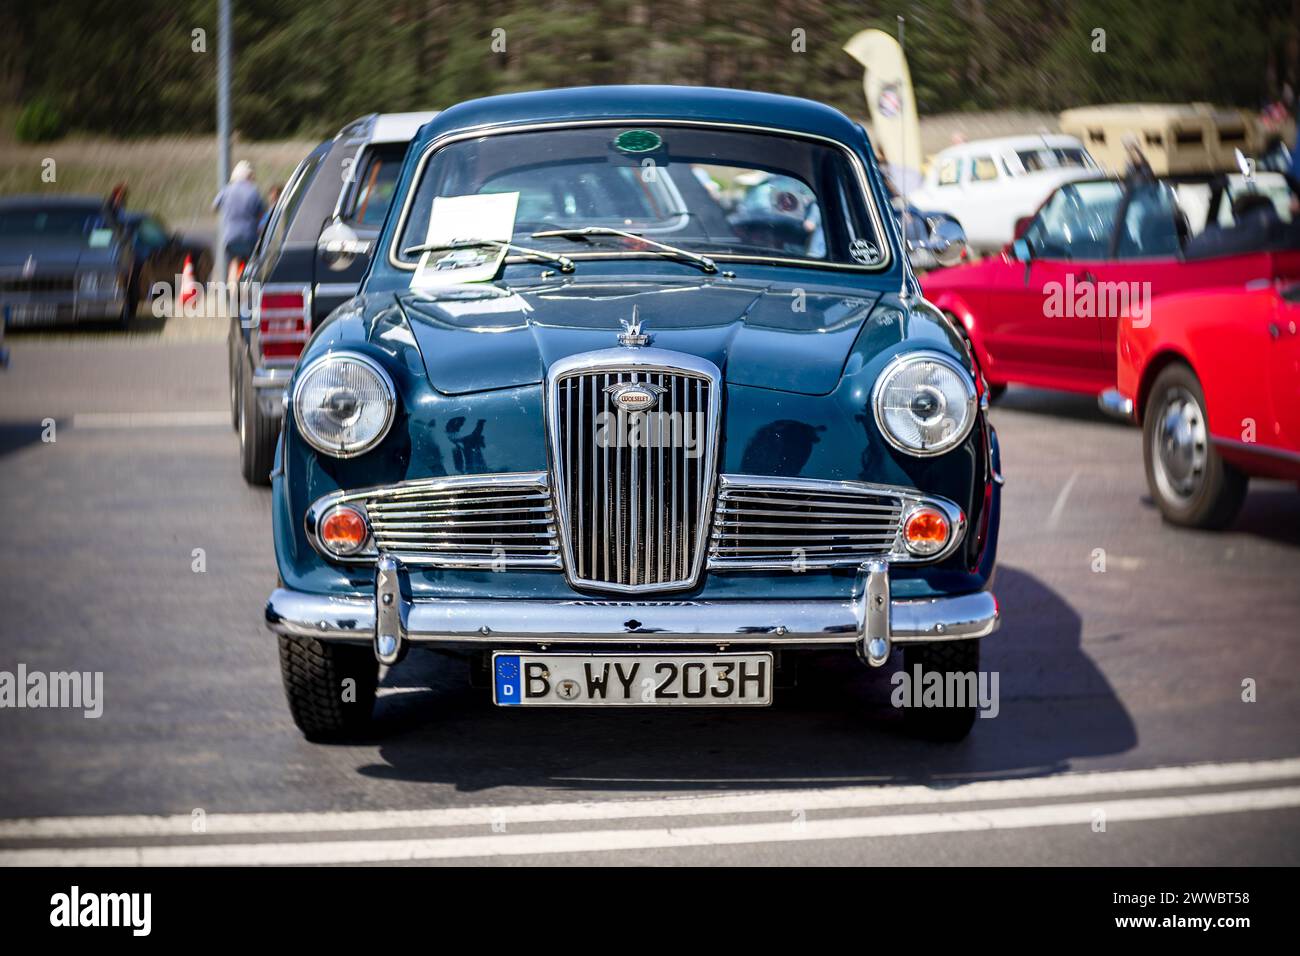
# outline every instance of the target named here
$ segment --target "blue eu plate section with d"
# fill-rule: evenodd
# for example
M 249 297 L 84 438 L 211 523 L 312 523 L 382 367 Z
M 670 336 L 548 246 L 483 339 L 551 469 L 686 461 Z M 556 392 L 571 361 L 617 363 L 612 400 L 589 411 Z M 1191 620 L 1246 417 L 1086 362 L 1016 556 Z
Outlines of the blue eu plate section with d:
M 499 705 L 518 705 L 521 700 L 521 669 L 519 655 L 494 655 L 494 672 L 495 702 Z

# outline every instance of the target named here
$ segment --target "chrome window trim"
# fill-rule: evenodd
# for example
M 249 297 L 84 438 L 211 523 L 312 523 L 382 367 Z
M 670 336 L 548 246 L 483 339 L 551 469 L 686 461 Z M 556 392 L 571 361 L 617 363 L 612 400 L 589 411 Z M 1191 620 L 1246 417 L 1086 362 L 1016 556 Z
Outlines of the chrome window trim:
M 885 252 L 880 262 L 869 265 L 858 265 L 821 260 L 706 252 L 717 261 L 796 265 L 857 273 L 874 273 L 886 271 L 894 261 L 894 249 L 877 205 L 865 167 L 854 150 L 841 141 L 817 134 L 791 130 L 782 127 L 699 120 L 620 117 L 585 120 L 567 120 L 505 125 L 487 124 L 444 134 L 426 145 L 418 160 L 412 182 L 403 201 L 392 242 L 387 252 L 388 263 L 401 271 L 414 272 L 419 264 L 402 262 L 397 255 L 412 205 L 430 158 L 436 150 L 459 141 L 487 136 L 554 129 L 636 125 L 697 127 L 708 129 L 727 129 L 771 135 L 775 134 L 826 144 L 843 151 L 853 168 L 874 229 Z M 621 258 L 599 253 L 567 253 L 572 260 Z M 626 257 L 663 259 L 662 254 L 630 253 Z M 531 261 L 518 257 L 507 257 L 506 262 Z
M 923 458 L 935 457 L 952 451 L 963 442 L 973 429 L 978 413 L 978 397 L 974 381 L 969 371 L 950 355 L 934 350 L 915 350 L 898 354 L 887 363 L 878 376 L 873 386 L 870 398 L 873 419 L 879 432 L 891 447 L 908 455 Z M 879 401 L 883 387 L 893 373 L 903 365 L 922 360 L 939 362 L 958 373 L 967 390 L 966 417 L 963 429 L 945 444 L 923 449 L 912 448 L 899 442 L 887 428 L 881 414 Z
M 309 446 L 322 454 L 339 459 L 348 459 L 357 457 L 368 452 L 377 446 L 389 432 L 396 415 L 396 389 L 391 377 L 381 365 L 369 356 L 354 351 L 337 351 L 324 354 L 309 362 L 295 377 L 291 399 L 295 424 L 299 433 Z M 361 447 L 353 450 L 345 450 L 320 446 L 302 422 L 299 400 L 302 385 L 312 371 L 319 366 L 337 360 L 355 360 L 375 371 L 388 392 L 384 422 L 374 438 Z
M 967 521 L 963 510 L 955 502 L 940 496 L 923 493 L 914 488 L 857 481 L 731 474 L 719 475 L 719 485 L 715 505 L 721 502 L 725 493 L 746 490 L 765 490 L 809 493 L 871 494 L 898 498 L 901 506 L 894 543 L 888 552 L 871 556 L 897 564 L 916 565 L 937 563 L 949 557 L 960 545 L 966 533 Z M 903 529 L 910 514 L 917 509 L 926 506 L 937 508 L 947 517 L 952 532 L 944 548 L 932 555 L 917 555 L 907 550 L 903 541 Z M 715 555 L 711 540 L 708 567 L 710 571 L 793 570 L 794 558 L 778 561 L 721 558 Z M 806 556 L 799 561 L 804 568 L 825 569 L 839 567 L 856 567 L 865 559 L 861 557 L 826 557 Z
M 371 486 L 362 489 L 336 491 L 319 498 L 309 506 L 304 516 L 304 528 L 308 541 L 317 552 L 335 564 L 373 564 L 379 555 L 372 532 L 363 548 L 353 555 L 343 556 L 334 554 L 319 540 L 317 529 L 321 520 L 333 508 L 341 504 L 349 504 L 364 512 L 368 530 L 371 523 L 365 500 L 380 495 L 400 496 L 404 494 L 418 495 L 427 492 L 464 490 L 479 491 L 500 487 L 516 489 L 533 488 L 550 493 L 548 472 L 526 472 L 479 474 L 412 479 L 392 484 Z M 489 569 L 496 567 L 560 570 L 561 564 L 558 548 L 556 555 L 510 556 L 488 559 L 473 557 L 392 551 L 405 565 L 442 568 Z M 553 497 L 551 507 L 554 513 Z
M 628 593 L 669 592 L 696 588 L 704 571 L 717 489 L 719 435 L 721 431 L 722 373 L 714 363 L 695 355 L 650 347 L 628 348 L 624 347 L 581 353 L 557 360 L 547 369 L 544 426 L 546 430 L 553 500 L 559 531 L 564 571 L 569 584 L 576 589 Z M 560 382 L 568 377 L 602 371 L 627 371 L 693 375 L 709 380 L 708 419 L 704 453 L 699 526 L 696 533 L 695 549 L 689 574 L 677 582 L 630 585 L 578 578 L 568 519 L 569 515 L 568 489 L 561 479 L 561 453 L 558 423 Z

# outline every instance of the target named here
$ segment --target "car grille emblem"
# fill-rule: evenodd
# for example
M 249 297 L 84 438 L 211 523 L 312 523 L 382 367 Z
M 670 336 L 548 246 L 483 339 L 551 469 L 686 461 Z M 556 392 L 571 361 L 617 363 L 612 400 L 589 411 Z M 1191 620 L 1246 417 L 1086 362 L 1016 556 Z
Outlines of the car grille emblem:
M 602 389 L 610 396 L 610 400 L 618 409 L 630 412 L 646 411 L 653 408 L 658 404 L 660 395 L 667 389 L 657 384 L 635 382 L 614 383 Z
M 619 320 L 624 330 L 618 337 L 619 344 L 625 347 L 640 347 L 650 344 L 650 335 L 642 333 L 642 324 L 637 306 L 633 305 L 631 320 Z

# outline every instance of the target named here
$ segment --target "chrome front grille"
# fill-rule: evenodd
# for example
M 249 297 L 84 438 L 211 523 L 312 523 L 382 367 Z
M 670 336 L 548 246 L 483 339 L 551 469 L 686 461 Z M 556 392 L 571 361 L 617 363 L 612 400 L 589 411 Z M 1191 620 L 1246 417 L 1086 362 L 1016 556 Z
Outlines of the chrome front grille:
M 948 502 L 896 488 L 855 482 L 735 475 L 721 476 L 709 554 L 710 569 L 762 569 L 783 570 L 849 565 L 874 557 L 885 557 L 893 561 L 917 561 L 902 546 L 901 525 L 912 506 L 923 503 L 944 508 L 955 530 L 963 527 L 960 509 Z M 956 530 L 947 554 L 962 535 Z
M 371 544 L 351 561 L 372 561 L 379 552 L 389 552 L 407 564 L 441 567 L 476 567 L 497 569 L 559 566 L 559 542 L 547 476 L 544 472 L 460 476 L 418 480 L 323 498 L 312 506 L 307 515 L 307 533 L 313 537 L 316 522 L 333 506 L 343 503 L 364 507 L 371 534 Z
M 555 492 L 567 574 L 574 587 L 621 591 L 673 590 L 694 586 L 702 570 L 712 503 L 720 397 L 718 370 L 710 363 L 690 355 L 638 348 L 589 353 L 555 363 L 548 376 L 548 410 Z M 609 389 L 636 382 L 657 393 L 657 405 L 637 413 L 617 408 Z

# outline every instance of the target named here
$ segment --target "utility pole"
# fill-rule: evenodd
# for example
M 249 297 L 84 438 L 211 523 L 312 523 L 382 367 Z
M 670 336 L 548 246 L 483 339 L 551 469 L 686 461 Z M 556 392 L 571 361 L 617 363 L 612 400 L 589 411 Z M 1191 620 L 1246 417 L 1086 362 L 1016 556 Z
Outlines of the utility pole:
M 219 191 L 229 182 L 231 167 L 230 124 L 231 33 L 231 0 L 218 0 L 217 98 L 217 114 L 216 118 L 218 154 L 217 173 Z M 214 261 L 214 272 L 219 281 L 225 281 L 227 269 L 225 250 L 226 242 L 222 220 L 219 216 Z

